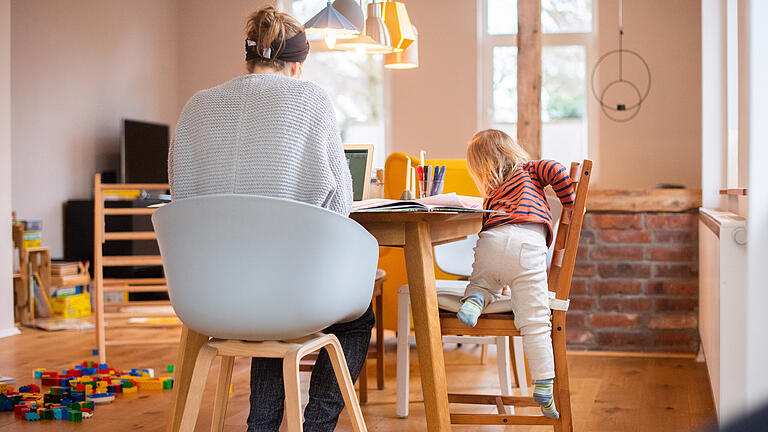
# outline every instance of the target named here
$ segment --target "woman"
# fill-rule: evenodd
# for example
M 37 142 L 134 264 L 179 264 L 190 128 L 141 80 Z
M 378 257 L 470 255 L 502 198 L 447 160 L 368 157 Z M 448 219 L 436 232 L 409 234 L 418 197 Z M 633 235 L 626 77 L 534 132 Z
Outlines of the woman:
M 352 185 L 330 99 L 322 89 L 311 83 L 299 80 L 309 47 L 303 27 L 294 18 L 271 7 L 266 7 L 250 15 L 246 28 L 246 60 L 248 73 L 215 87 L 197 93 L 187 103 L 180 117 L 169 155 L 169 179 L 173 200 L 208 194 L 233 193 L 286 198 L 327 208 L 346 216 L 350 212 L 352 201 Z M 284 392 L 282 377 L 282 359 L 252 359 L 250 407 L 248 431 L 278 431 L 283 413 Z M 310 383 L 310 400 L 305 411 L 305 431 L 333 431 L 344 404 L 328 355 L 323 349 L 315 364 Z M 366 357 L 374 317 L 370 307 L 358 320 L 332 325 L 324 332 L 336 334 L 341 344 L 353 379 L 357 378 Z

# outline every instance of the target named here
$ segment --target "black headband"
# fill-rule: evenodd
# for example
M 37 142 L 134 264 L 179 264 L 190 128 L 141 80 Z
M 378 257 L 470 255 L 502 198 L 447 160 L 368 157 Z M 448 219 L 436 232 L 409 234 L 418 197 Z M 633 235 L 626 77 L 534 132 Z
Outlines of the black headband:
M 269 48 L 260 52 L 259 48 L 255 42 L 248 39 L 245 40 L 246 61 L 257 60 L 277 60 L 289 62 L 304 62 L 308 55 L 310 47 L 305 33 L 303 31 L 288 39 L 281 45 L 279 41 L 274 41 Z

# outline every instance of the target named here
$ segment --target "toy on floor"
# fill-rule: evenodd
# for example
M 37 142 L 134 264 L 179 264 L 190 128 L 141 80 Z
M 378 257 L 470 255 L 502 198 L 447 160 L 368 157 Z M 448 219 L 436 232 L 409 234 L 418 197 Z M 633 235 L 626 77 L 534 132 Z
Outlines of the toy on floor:
M 174 379 L 168 376 L 154 377 L 154 369 L 131 369 L 127 371 L 120 371 L 110 367 L 105 363 L 99 364 L 92 361 L 85 361 L 61 372 L 49 371 L 44 368 L 35 369 L 32 374 L 39 384 L 22 385 L 16 389 L 6 383 L 0 383 L 0 411 L 13 411 L 15 415 L 29 421 L 52 420 L 64 420 L 74 422 L 81 422 L 92 417 L 95 405 L 112 403 L 119 393 L 135 393 L 139 391 L 160 391 L 172 389 Z M 168 365 L 165 370 L 171 374 L 174 370 L 174 365 Z M 48 391 L 44 394 L 40 387 L 48 387 Z

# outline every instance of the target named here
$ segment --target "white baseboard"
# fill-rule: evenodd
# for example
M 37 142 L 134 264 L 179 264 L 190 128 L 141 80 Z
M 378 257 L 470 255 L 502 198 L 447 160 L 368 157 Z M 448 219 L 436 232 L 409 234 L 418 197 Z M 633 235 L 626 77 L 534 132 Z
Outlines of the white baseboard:
M 20 334 L 21 332 L 18 328 L 14 326 L 15 327 L 11 327 L 4 329 L 0 330 L 0 338 L 3 338 Z

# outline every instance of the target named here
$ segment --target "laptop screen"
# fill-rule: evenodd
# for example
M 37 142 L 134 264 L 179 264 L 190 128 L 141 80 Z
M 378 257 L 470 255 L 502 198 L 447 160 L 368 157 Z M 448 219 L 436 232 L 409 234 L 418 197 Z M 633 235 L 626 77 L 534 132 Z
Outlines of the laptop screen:
M 368 158 L 371 156 L 368 149 L 345 149 L 345 155 L 352 178 L 353 188 L 353 197 L 354 201 L 360 201 L 364 199 L 365 183 L 370 181 L 368 170 Z

